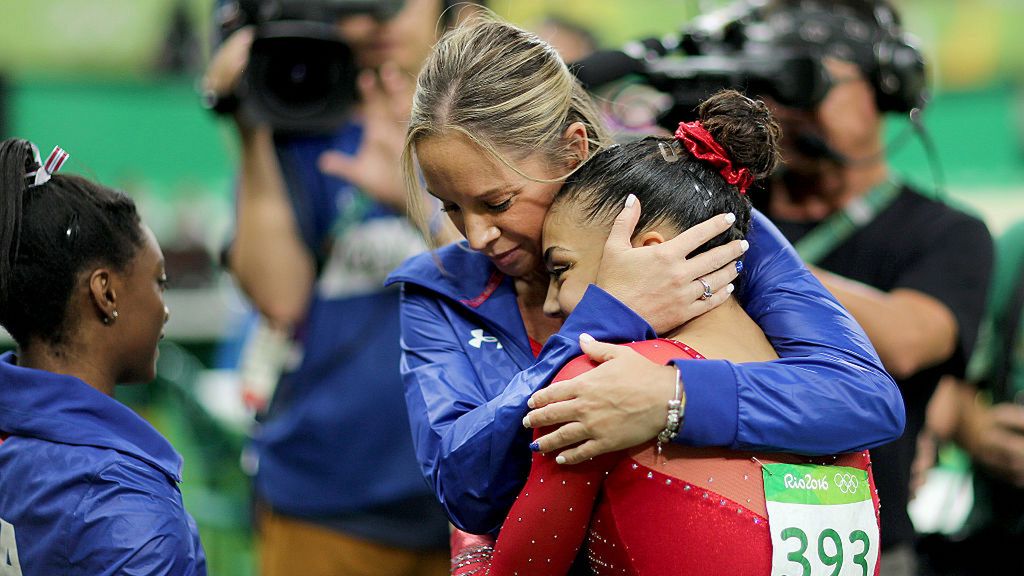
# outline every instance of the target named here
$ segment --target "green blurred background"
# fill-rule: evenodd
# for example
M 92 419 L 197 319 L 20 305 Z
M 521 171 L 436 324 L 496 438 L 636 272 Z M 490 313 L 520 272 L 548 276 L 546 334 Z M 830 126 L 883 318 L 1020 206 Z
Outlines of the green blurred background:
M 144 413 L 167 434 L 186 457 L 185 497 L 202 530 L 213 574 L 251 574 L 253 562 L 248 530 L 248 490 L 238 459 L 248 420 L 238 405 L 234 349 L 222 341 L 241 330 L 248 318 L 246 306 L 214 262 L 230 231 L 234 141 L 232 129 L 200 108 L 195 88 L 209 49 L 212 0 L 0 0 L 0 74 L 4 80 L 1 135 L 30 138 L 45 152 L 58 143 L 73 155 L 66 168 L 130 192 L 163 245 L 176 286 L 167 296 L 173 314 L 156 384 L 122 391 L 121 397 Z M 932 99 L 923 120 L 936 144 L 949 198 L 981 214 L 996 233 L 1024 215 L 1024 80 L 1024 2 L 1013 0 L 896 0 L 908 29 L 920 39 L 930 65 Z M 490 5 L 499 14 L 525 27 L 537 27 L 546 15 L 554 14 L 592 29 L 604 47 L 614 47 L 632 39 L 675 31 L 696 15 L 725 2 L 674 0 L 495 0 Z M 897 171 L 924 188 L 933 189 L 933 174 L 919 139 L 913 138 L 890 154 Z M 891 137 L 901 132 L 907 121 L 893 117 L 889 127 Z
M 231 132 L 199 108 L 194 86 L 207 51 L 212 0 L 0 0 L 0 71 L 8 77 L 8 123 L 4 132 L 33 139 L 44 149 L 58 143 L 72 152 L 74 168 L 136 195 L 144 207 L 146 218 L 164 243 L 201 243 L 211 249 L 223 240 L 230 224 L 230 184 L 234 141 Z M 936 142 L 951 195 L 979 208 L 999 230 L 1010 216 L 1004 201 L 1021 207 L 1016 197 L 1024 178 L 1022 79 L 1024 72 L 1024 3 L 1005 0 L 898 0 L 908 29 L 920 38 L 929 61 L 933 96 L 924 120 Z M 500 14 L 524 26 L 537 25 L 546 14 L 554 13 L 591 28 L 605 46 L 617 46 L 631 39 L 675 31 L 697 13 L 724 3 L 687 0 L 646 0 L 640 3 L 611 0 L 498 0 L 491 5 Z M 932 176 L 919 142 L 911 140 L 891 156 L 898 169 L 913 181 L 931 188 Z M 904 122 L 894 117 L 891 130 L 896 133 Z

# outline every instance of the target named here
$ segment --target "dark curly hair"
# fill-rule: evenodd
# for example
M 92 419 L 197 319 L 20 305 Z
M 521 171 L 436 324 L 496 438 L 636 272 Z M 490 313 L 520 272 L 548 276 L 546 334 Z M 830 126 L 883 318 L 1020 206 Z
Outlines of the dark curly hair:
M 140 220 L 134 202 L 126 195 L 78 176 L 55 174 L 45 184 L 30 186 L 26 175 L 38 169 L 31 143 L 22 139 L 9 139 L 0 143 L 0 323 L 21 347 L 35 339 L 57 346 L 65 343 L 73 318 L 69 317 L 68 303 L 79 275 L 90 267 L 109 266 L 119 270 L 127 270 L 144 241 Z
M 586 223 L 609 224 L 620 211 L 627 194 L 635 194 L 643 207 L 636 234 L 666 222 L 682 231 L 718 214 L 732 212 L 737 218 L 733 226 L 727 231 L 695 250 L 694 255 L 745 236 L 749 228 L 751 209 L 749 199 L 743 195 L 709 164 L 692 156 L 684 149 L 679 152 L 679 161 L 665 161 L 658 144 L 675 145 L 674 139 L 648 137 L 641 140 L 610 148 L 595 155 L 567 181 L 556 196 L 555 203 L 572 202 L 582 209 Z M 708 98 L 698 108 L 700 122 L 725 150 L 736 169 L 746 167 L 757 180 L 769 175 L 780 161 L 779 144 L 781 130 L 765 104 L 732 90 L 724 90 Z

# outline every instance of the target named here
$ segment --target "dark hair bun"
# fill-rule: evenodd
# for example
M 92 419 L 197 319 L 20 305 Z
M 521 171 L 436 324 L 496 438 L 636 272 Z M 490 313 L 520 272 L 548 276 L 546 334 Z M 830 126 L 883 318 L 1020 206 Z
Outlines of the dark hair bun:
M 705 100 L 698 108 L 700 122 L 704 127 L 726 151 L 729 157 L 737 167 L 745 167 L 750 170 L 755 179 L 760 179 L 772 173 L 777 165 L 781 161 L 778 143 L 781 137 L 781 130 L 765 103 L 759 100 L 752 99 L 734 90 L 722 90 Z

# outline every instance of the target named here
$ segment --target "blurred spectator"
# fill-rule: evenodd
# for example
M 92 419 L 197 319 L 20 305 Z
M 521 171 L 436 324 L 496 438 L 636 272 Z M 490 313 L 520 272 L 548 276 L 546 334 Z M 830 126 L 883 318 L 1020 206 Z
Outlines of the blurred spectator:
M 158 57 L 157 68 L 160 72 L 176 74 L 195 73 L 201 70 L 202 62 L 199 39 L 193 22 L 189 15 L 186 3 L 180 0 L 175 5 L 171 14 L 170 22 L 162 48 Z
M 407 257 L 425 249 L 421 237 L 405 218 L 405 194 L 399 164 L 415 75 L 437 37 L 443 6 L 441 0 L 406 0 L 394 14 L 349 13 L 335 22 L 361 70 L 358 81 L 361 99 L 351 120 L 328 136 L 284 135 L 236 115 L 242 153 L 237 201 L 237 229 L 227 257 L 230 270 L 271 329 L 287 339 L 259 337 L 264 360 L 281 359 L 271 370 L 278 384 L 261 424 L 254 432 L 261 571 L 265 575 L 440 575 L 448 573 L 448 523 L 435 497 L 424 482 L 414 456 L 399 371 L 398 290 L 381 288 L 385 275 Z M 210 61 L 204 88 L 223 100 L 234 91 L 248 60 L 254 30 L 243 27 L 225 40 Z
M 550 15 L 544 19 L 536 31 L 537 35 L 553 46 L 565 62 L 570 63 L 579 61 L 588 56 L 597 49 L 599 44 L 596 37 L 591 30 L 580 24 L 565 17 L 557 15 Z
M 1000 574 L 1024 574 L 1024 559 L 1013 551 L 1024 539 L 1024 221 L 1020 221 L 1001 236 L 997 245 L 996 266 L 990 301 L 979 347 L 970 364 L 966 381 L 953 381 L 941 404 L 932 403 L 929 413 L 929 427 L 945 439 L 953 439 L 970 455 L 974 466 L 974 505 L 961 532 L 951 537 L 931 536 L 922 543 L 923 558 L 927 561 L 924 574 L 961 575 L 990 574 L 996 565 Z
M 649 135 L 670 136 L 669 131 L 657 125 L 657 120 L 673 106 L 671 96 L 652 87 L 632 75 L 591 88 L 595 96 L 595 103 L 600 109 L 602 116 L 618 142 L 625 143 Z M 537 29 L 537 35 L 553 46 L 565 62 L 571 66 L 584 61 L 600 48 L 596 35 L 586 27 L 562 16 L 552 15 L 546 18 Z M 598 63 L 583 62 L 584 66 L 602 66 Z
M 900 385 L 908 412 L 906 430 L 902 439 L 871 451 L 881 503 L 882 576 L 916 574 L 915 535 L 907 510 L 916 438 L 923 426 L 927 402 L 942 374 L 962 375 L 974 344 L 988 286 L 992 255 L 991 239 L 983 222 L 919 193 L 890 174 L 883 139 L 883 112 L 908 112 L 922 103 L 923 72 L 914 66 L 916 50 L 902 34 L 898 16 L 885 0 L 848 0 L 836 2 L 774 0 L 765 10 L 779 32 L 778 45 L 817 53 L 831 78 L 831 87 L 823 101 L 809 111 L 773 106 L 782 125 L 785 168 L 773 177 L 756 200 L 790 240 L 819 277 L 863 326 L 884 364 Z

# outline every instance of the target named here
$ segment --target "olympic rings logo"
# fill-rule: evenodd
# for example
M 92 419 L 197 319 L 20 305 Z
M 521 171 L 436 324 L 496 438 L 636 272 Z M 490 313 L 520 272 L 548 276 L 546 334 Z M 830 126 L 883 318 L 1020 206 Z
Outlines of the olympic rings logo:
M 851 474 L 847 473 L 836 473 L 834 477 L 834 483 L 843 494 L 852 494 L 856 492 L 859 486 L 859 482 L 857 478 Z

